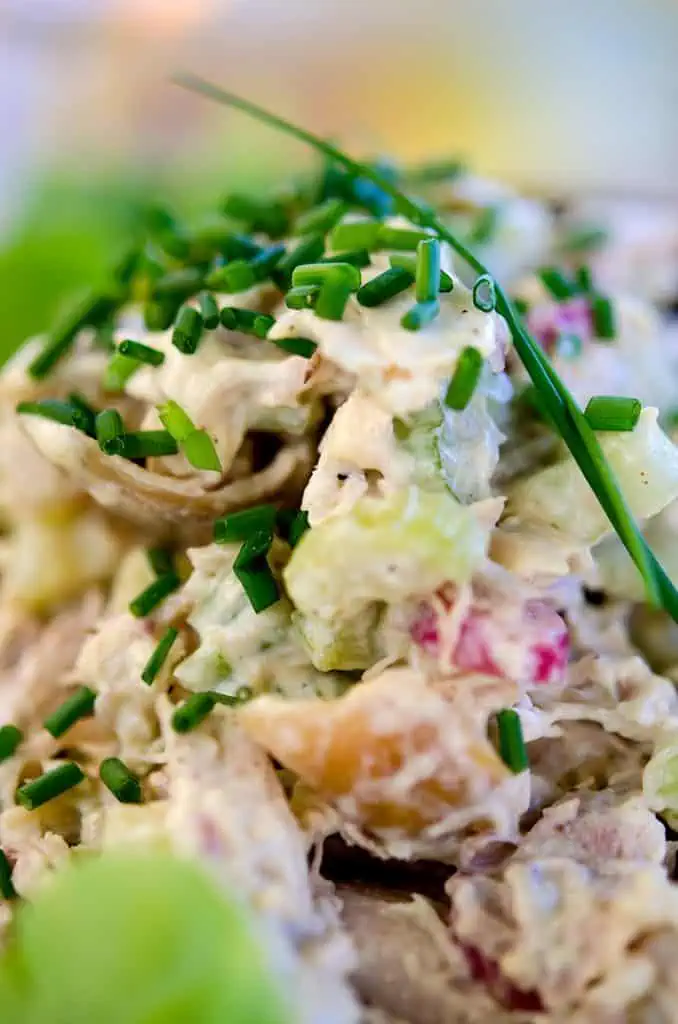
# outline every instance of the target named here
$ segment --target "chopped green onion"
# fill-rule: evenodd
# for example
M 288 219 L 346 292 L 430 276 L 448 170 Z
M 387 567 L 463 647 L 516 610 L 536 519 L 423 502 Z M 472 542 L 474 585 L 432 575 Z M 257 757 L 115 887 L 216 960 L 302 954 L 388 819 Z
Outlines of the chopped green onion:
M 177 259 L 184 259 L 189 253 L 189 243 L 174 216 L 165 208 L 155 203 L 146 212 L 146 224 L 149 234 L 165 253 Z
M 311 307 L 319 291 L 319 285 L 304 285 L 291 288 L 285 295 L 285 303 L 288 308 L 297 309 L 303 309 Z
M 446 392 L 445 399 L 445 404 L 448 408 L 458 411 L 465 409 L 472 397 L 481 375 L 484 361 L 480 352 L 472 346 L 467 346 L 461 353 Z
M 18 895 L 12 881 L 12 867 L 4 851 L 0 848 L 0 893 L 5 900 L 14 900 Z
M 377 307 L 409 288 L 414 282 L 414 277 L 410 271 L 396 267 L 391 267 L 363 285 L 358 291 L 356 297 L 359 303 L 366 307 Z
M 322 256 L 318 258 L 316 262 L 320 262 L 333 263 L 337 262 L 342 263 L 348 263 L 356 267 L 361 268 L 369 266 L 371 262 L 370 253 L 365 249 L 352 249 L 338 252 L 330 256 Z
M 338 224 L 334 227 L 329 238 L 329 242 L 333 250 L 348 249 L 361 249 L 372 250 L 378 246 L 378 238 L 381 225 L 378 221 L 368 220 L 357 220 Z
M 594 226 L 582 226 L 573 228 L 563 236 L 559 243 L 559 247 L 562 252 L 569 253 L 589 252 L 598 249 L 606 243 L 608 235 L 604 229 Z
M 180 706 L 176 709 L 172 717 L 172 726 L 175 731 L 182 734 L 193 730 L 204 721 L 214 708 L 217 701 L 211 692 L 199 692 L 193 694 Z
M 269 341 L 282 350 L 287 352 L 293 355 L 297 355 L 307 359 L 311 358 L 317 349 L 317 343 L 310 339 L 299 336 L 289 336 L 280 338 L 268 338 Z
M 174 571 L 174 562 L 173 553 L 169 549 L 156 547 L 157 548 L 151 548 L 146 551 L 148 561 L 151 569 L 156 576 L 161 576 Z
M 156 408 L 162 424 L 177 442 L 182 442 L 192 433 L 196 430 L 195 425 L 183 408 L 174 400 L 170 399 Z
M 294 287 L 309 285 L 322 285 L 329 281 L 341 283 L 344 287 L 352 291 L 357 290 L 361 284 L 361 277 L 359 268 L 347 263 L 333 262 L 298 265 L 294 270 L 292 276 L 292 283 Z
M 325 234 L 333 228 L 348 211 L 348 206 L 343 200 L 336 198 L 331 198 L 299 216 L 296 221 L 294 227 L 295 234 L 302 235 L 313 233 Z
M 282 289 L 286 288 L 296 267 L 306 264 L 312 264 L 322 257 L 325 247 L 323 235 L 315 235 L 304 239 L 297 245 L 286 253 L 278 263 L 272 278 Z
M 183 441 L 181 445 L 182 451 L 188 462 L 197 469 L 221 473 L 222 467 L 212 438 L 205 429 L 195 429 Z
M 208 292 L 201 292 L 198 298 L 198 303 L 199 311 L 203 321 L 204 328 L 208 330 L 215 330 L 219 325 L 219 309 L 216 301 L 213 295 Z
M 275 318 L 269 315 L 250 310 L 226 306 L 221 311 L 220 318 L 223 326 L 227 329 L 253 335 L 262 339 L 266 338 L 268 332 L 275 322 Z
M 468 240 L 470 244 L 482 245 L 490 243 L 496 234 L 500 219 L 501 207 L 497 205 L 492 205 L 483 208 L 478 215 L 469 233 Z
M 583 349 L 582 339 L 577 335 L 572 333 L 566 333 L 560 335 L 556 343 L 555 351 L 557 355 L 569 360 L 578 358 L 581 354 Z
M 280 237 L 286 233 L 288 226 L 288 218 L 281 204 L 275 201 L 265 202 L 259 201 L 243 194 L 230 194 L 224 201 L 222 209 L 226 215 L 247 225 L 248 229 L 255 233 L 262 232 L 274 237 Z
M 129 609 L 134 616 L 139 618 L 147 616 L 165 600 L 168 596 L 179 588 L 181 582 L 179 577 L 174 571 L 158 577 L 135 598 L 129 603 Z
M 121 342 L 118 347 L 118 351 L 123 355 L 137 360 L 138 362 L 154 366 L 159 366 L 163 364 L 165 360 L 165 354 L 162 352 L 150 346 L 132 340 L 126 339 Z
M 108 445 L 118 437 L 124 433 L 124 423 L 120 414 L 116 409 L 108 409 L 99 413 L 96 418 L 95 425 L 96 438 L 101 449 L 109 454 L 108 449 Z
M 575 272 L 575 280 L 579 289 L 585 293 L 589 293 L 593 291 L 593 275 L 590 266 L 586 265 L 580 265 Z
M 73 392 L 68 395 L 68 400 L 72 407 L 78 411 L 82 424 L 81 430 L 93 439 L 95 436 L 95 431 L 96 411 L 82 395 L 76 392 Z
M 607 297 L 600 295 L 594 295 L 591 300 L 591 312 L 596 339 L 610 340 L 614 338 L 616 334 L 616 319 L 614 310 L 611 302 Z
M 178 631 L 170 626 L 166 631 L 154 650 L 141 673 L 141 677 L 144 683 L 151 685 L 155 680 L 161 670 L 178 635 Z
M 119 802 L 127 804 L 137 804 L 142 802 L 142 794 L 140 781 L 134 773 L 117 757 L 109 757 L 102 761 L 99 768 L 99 775 L 102 782 Z
M 431 238 L 431 233 L 420 229 L 392 227 L 387 225 L 380 225 L 377 234 L 377 243 L 381 248 L 408 251 L 416 251 L 421 242 Z
M 257 614 L 276 603 L 280 596 L 277 583 L 272 573 L 266 557 L 272 542 L 272 534 L 265 529 L 250 534 L 243 544 L 233 563 L 233 571 L 241 583 L 251 605 Z
M 488 274 L 482 274 L 477 278 L 472 290 L 472 298 L 474 306 L 481 311 L 488 313 L 493 311 L 496 307 L 496 287 L 493 278 Z
M 157 332 L 166 330 L 172 325 L 178 311 L 178 302 L 171 299 L 166 299 L 161 301 L 151 301 L 146 303 L 143 310 L 143 315 L 145 327 L 150 331 Z
M 544 287 L 553 298 L 560 301 L 573 297 L 577 291 L 577 285 L 559 269 L 555 267 L 544 267 L 536 272 Z
M 16 798 L 18 802 L 29 810 L 33 810 L 56 798 L 74 787 L 84 780 L 85 776 L 81 768 L 74 762 L 66 761 L 35 779 L 23 785 L 17 789 Z
M 123 433 L 106 442 L 104 450 L 110 455 L 117 455 L 133 460 L 169 456 L 178 454 L 179 449 L 176 440 L 165 430 L 148 430 L 143 431 Z
M 299 510 L 289 527 L 287 538 L 289 543 L 292 548 L 296 546 L 305 532 L 310 529 L 307 512 L 303 510 Z
M 416 256 L 408 253 L 402 254 L 395 253 L 389 257 L 389 261 L 392 267 L 396 267 L 404 269 L 410 272 L 414 278 L 416 276 L 417 260 Z M 453 292 L 454 282 L 452 277 L 445 271 L 441 269 L 439 280 L 439 291 L 445 293 Z
M 206 276 L 205 283 L 207 287 L 220 292 L 237 293 L 248 291 L 256 282 L 255 273 L 250 264 L 244 260 L 238 259 L 214 270 Z
M 142 364 L 136 359 L 120 353 L 116 351 L 111 358 L 104 373 L 103 386 L 105 391 L 115 393 L 124 391 L 125 386 L 131 377 L 141 368 Z
M 69 401 L 54 399 L 45 399 L 40 401 L 25 401 L 18 403 L 16 408 L 18 413 L 24 415 L 34 415 L 64 425 L 75 428 L 84 432 L 88 432 L 89 420 L 81 408 Z
M 286 251 L 284 244 L 277 244 L 264 249 L 251 260 L 249 265 L 255 276 L 255 280 L 259 282 L 263 281 L 270 277 L 277 268 Z
M 213 535 L 216 543 L 222 544 L 245 541 L 254 534 L 261 532 L 272 532 L 276 517 L 276 508 L 270 504 L 263 504 L 235 512 L 215 521 Z
M 204 326 L 202 318 L 198 310 L 190 306 L 185 305 L 180 310 L 177 318 L 172 336 L 172 344 L 183 354 L 194 354 L 198 347 L 203 331 Z
M 91 716 L 94 712 L 96 693 L 87 686 L 81 686 L 43 721 L 43 726 L 54 738 L 58 738 L 80 719 Z
M 412 331 L 418 331 L 432 322 L 438 315 L 440 311 L 440 305 L 437 299 L 426 303 L 418 303 L 409 309 L 401 319 L 401 325 L 406 329 Z
M 186 299 L 200 291 L 204 283 L 204 273 L 200 269 L 188 267 L 182 269 L 171 271 L 164 275 L 154 283 L 153 298 L 165 298 Z
M 418 243 L 417 252 L 416 287 L 415 291 L 417 302 L 424 303 L 436 300 L 439 292 L 440 270 L 440 243 L 438 239 L 426 238 Z
M 631 431 L 635 428 L 642 410 L 642 403 L 637 398 L 609 396 L 594 396 L 588 401 L 585 411 L 585 416 L 592 429 L 598 431 L 618 431 L 622 432 Z
M 525 746 L 520 718 L 516 711 L 512 709 L 503 709 L 496 714 L 499 737 L 499 753 L 502 760 L 514 774 L 520 773 L 530 767 Z
M 74 343 L 79 332 L 86 327 L 99 327 L 111 318 L 125 299 L 126 291 L 119 291 L 108 294 L 100 294 L 88 293 L 71 308 L 57 324 L 42 350 L 29 365 L 28 372 L 33 379 L 44 379 L 52 369 L 68 352 Z
M 14 753 L 23 739 L 23 734 L 21 730 L 14 725 L 8 724 L 0 728 L 0 763 L 9 759 Z
M 321 286 L 314 308 L 315 314 L 320 318 L 337 322 L 343 318 L 344 312 L 352 291 L 348 284 L 343 280 L 330 277 Z

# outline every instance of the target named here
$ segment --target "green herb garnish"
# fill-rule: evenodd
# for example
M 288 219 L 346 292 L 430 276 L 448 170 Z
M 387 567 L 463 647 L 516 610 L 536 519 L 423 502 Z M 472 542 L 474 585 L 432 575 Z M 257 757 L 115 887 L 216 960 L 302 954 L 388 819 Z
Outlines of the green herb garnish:
M 412 273 L 408 270 L 396 267 L 391 267 L 363 285 L 358 291 L 356 297 L 359 303 L 366 307 L 377 307 L 411 287 L 415 279 Z
M 585 410 L 585 417 L 592 429 L 598 431 L 632 431 L 638 422 L 642 409 L 642 403 L 637 399 L 633 398 L 610 396 L 594 396 L 589 401 Z
M 229 514 L 229 515 L 215 521 L 213 536 L 216 543 L 223 544 L 245 541 L 251 536 L 260 532 L 272 532 L 276 519 L 276 507 L 267 503 Z
M 142 363 L 156 367 L 162 365 L 165 360 L 165 354 L 157 349 L 142 343 L 127 339 L 119 343 L 118 350 L 122 355 L 135 359 L 140 363 Z
M 458 411 L 465 409 L 472 397 L 481 375 L 484 361 L 482 355 L 476 348 L 469 346 L 462 351 L 447 389 L 445 397 L 445 404 L 448 408 Z
M 86 778 L 82 770 L 75 762 L 66 761 L 44 774 L 18 788 L 16 794 L 17 801 L 29 810 L 33 810 L 54 799 L 73 788 Z
M 135 804 L 141 803 L 142 799 L 141 786 L 139 780 L 124 763 L 123 761 L 116 757 L 110 757 L 103 760 L 99 767 L 99 775 L 102 782 L 120 803 Z
M 181 705 L 174 712 L 172 718 L 172 728 L 179 733 L 186 733 L 193 730 L 204 721 L 214 708 L 217 702 L 214 696 L 209 692 L 200 692 L 193 694 Z
M 503 709 L 496 714 L 499 737 L 499 753 L 502 760 L 514 774 L 518 774 L 527 769 L 529 764 L 525 746 L 520 718 L 516 711 L 512 709 Z
M 178 575 L 174 572 L 169 572 L 157 578 L 134 599 L 129 604 L 130 611 L 136 617 L 145 617 L 158 607 L 168 596 L 179 588 L 181 581 Z
M 148 685 L 152 684 L 161 670 L 169 654 L 170 650 L 178 636 L 178 632 L 175 628 L 169 627 L 161 638 L 146 664 L 141 674 L 142 681 Z
M 19 728 L 11 724 L 0 727 L 0 763 L 9 759 L 15 752 L 23 739 L 23 733 Z
M 43 726 L 54 738 L 58 738 L 80 719 L 91 716 L 94 712 L 96 693 L 87 686 L 81 686 L 43 721 Z

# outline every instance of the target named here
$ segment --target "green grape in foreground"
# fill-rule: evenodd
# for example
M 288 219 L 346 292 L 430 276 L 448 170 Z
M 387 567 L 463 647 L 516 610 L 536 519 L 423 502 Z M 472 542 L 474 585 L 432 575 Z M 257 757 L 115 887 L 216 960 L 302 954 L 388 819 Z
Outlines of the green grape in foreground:
M 8 1024 L 202 1024 L 291 1024 L 242 907 L 230 901 L 199 867 L 163 854 L 136 855 L 112 854 L 64 868 L 35 900 L 18 911 L 14 941 L 5 955 L 0 972 L 1 1019 Z

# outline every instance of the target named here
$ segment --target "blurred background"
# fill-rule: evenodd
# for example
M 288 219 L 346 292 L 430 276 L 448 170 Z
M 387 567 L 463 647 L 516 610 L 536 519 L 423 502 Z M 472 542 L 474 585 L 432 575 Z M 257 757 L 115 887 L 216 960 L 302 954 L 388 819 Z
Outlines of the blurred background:
M 43 329 L 66 294 L 77 284 L 93 282 L 149 197 L 173 203 L 182 212 L 206 210 L 231 186 L 255 189 L 313 163 L 308 152 L 237 114 L 223 110 L 168 83 L 175 69 L 190 69 L 245 94 L 366 154 L 388 153 L 405 162 L 434 157 L 459 157 L 485 172 L 537 193 L 640 196 L 657 203 L 678 198 L 678 3 L 674 0 L 570 0 L 566 5 L 537 0 L 209 0 L 0 0 L 0 358 L 26 336 Z

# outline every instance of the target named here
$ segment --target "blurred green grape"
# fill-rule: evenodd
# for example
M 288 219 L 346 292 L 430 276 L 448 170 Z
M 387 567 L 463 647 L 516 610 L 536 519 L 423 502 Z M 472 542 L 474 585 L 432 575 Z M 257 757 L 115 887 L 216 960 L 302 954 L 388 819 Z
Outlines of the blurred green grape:
M 166 1024 L 290 1024 L 280 994 L 266 969 L 264 953 L 256 942 L 243 908 L 227 898 L 198 866 L 161 854 L 108 854 L 64 868 L 33 902 L 19 908 L 13 942 L 5 954 L 0 975 L 0 1019 L 11 1024 Z

